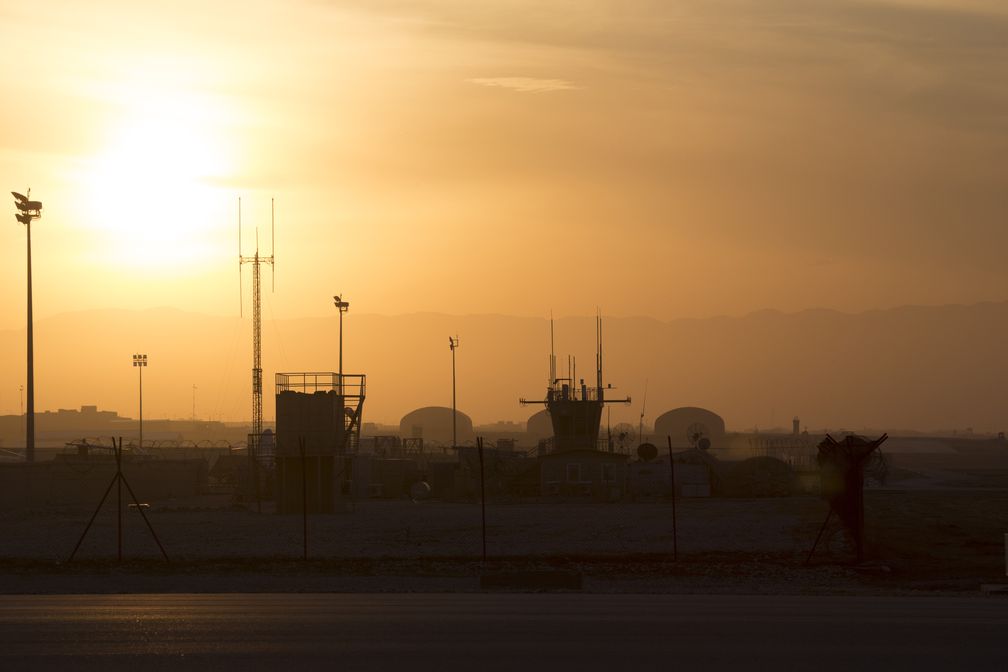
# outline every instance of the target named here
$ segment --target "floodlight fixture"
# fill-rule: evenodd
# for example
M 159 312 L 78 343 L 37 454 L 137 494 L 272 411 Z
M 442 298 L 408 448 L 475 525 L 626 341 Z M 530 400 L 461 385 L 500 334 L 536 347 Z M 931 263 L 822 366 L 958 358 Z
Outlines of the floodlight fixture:
M 15 206 L 20 211 L 21 215 L 31 219 L 39 218 L 41 216 L 42 202 L 30 200 L 29 197 L 23 195 L 17 192 L 10 192 L 15 198 Z M 28 223 L 20 216 L 17 218 L 23 223 Z
M 455 351 L 459 346 L 459 338 L 450 336 L 449 339 L 452 356 L 452 447 L 457 447 L 456 396 L 456 378 L 455 355 Z
M 143 445 L 143 434 L 142 429 L 143 425 L 142 402 L 142 372 L 143 368 L 148 366 L 148 358 L 146 354 L 134 354 L 132 357 L 132 366 L 135 368 L 139 367 L 139 418 L 138 422 L 139 426 L 139 447 L 142 451 Z
M 333 298 L 335 307 L 339 310 L 339 355 L 338 386 L 340 396 L 343 396 L 343 330 L 343 313 L 348 312 L 349 302 L 342 299 L 342 295 L 334 295 Z
M 34 395 L 33 336 L 32 268 L 31 261 L 31 222 L 41 217 L 42 202 L 30 200 L 30 188 L 27 195 L 12 191 L 17 211 L 14 215 L 18 222 L 26 226 L 27 270 L 27 365 L 26 369 L 27 377 L 28 398 L 26 422 L 26 449 L 25 453 L 26 461 L 33 462 L 35 450 Z

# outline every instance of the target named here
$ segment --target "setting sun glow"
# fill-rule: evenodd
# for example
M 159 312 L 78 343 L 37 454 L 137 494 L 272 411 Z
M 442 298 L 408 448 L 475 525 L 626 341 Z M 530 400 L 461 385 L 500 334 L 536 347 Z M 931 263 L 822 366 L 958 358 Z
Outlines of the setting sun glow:
M 86 193 L 91 206 L 87 215 L 95 233 L 104 238 L 104 246 L 114 258 L 128 265 L 184 267 L 207 259 L 213 231 L 226 227 L 228 223 L 219 219 L 218 206 L 228 196 L 215 184 L 229 176 L 234 167 L 232 158 L 220 135 L 214 132 L 213 121 L 215 111 L 196 96 L 179 93 L 142 92 L 136 102 L 128 105 L 119 119 L 108 127 L 103 148 L 86 165 Z

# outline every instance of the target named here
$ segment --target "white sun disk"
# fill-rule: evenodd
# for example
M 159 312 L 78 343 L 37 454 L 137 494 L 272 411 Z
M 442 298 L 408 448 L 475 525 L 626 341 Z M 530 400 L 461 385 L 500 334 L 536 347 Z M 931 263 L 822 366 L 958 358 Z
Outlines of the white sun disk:
M 227 174 L 225 154 L 209 129 L 181 110 L 163 106 L 156 110 L 136 110 L 129 120 L 115 127 L 103 152 L 96 157 L 90 171 L 91 226 L 106 238 L 106 248 L 112 251 L 118 260 L 135 265 L 183 265 L 196 262 L 207 253 L 209 230 L 223 226 L 213 214 L 215 204 L 221 198 L 211 181 Z

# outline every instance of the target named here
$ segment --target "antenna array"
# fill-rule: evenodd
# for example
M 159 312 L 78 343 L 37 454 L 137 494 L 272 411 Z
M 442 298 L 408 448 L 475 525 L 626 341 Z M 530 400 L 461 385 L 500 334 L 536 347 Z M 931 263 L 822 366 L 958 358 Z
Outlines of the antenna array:
M 254 256 L 243 256 L 241 244 L 241 198 L 238 199 L 238 209 L 240 314 L 242 301 L 241 288 L 241 270 L 243 265 L 251 263 L 253 278 L 253 356 L 252 379 L 252 430 L 248 447 L 250 458 L 254 456 L 257 451 L 262 432 L 262 375 L 261 352 L 261 308 L 260 269 L 262 264 L 269 264 L 272 270 L 274 266 L 275 232 L 275 210 L 273 198 L 271 201 L 271 253 L 268 257 L 260 255 L 258 243 L 258 226 L 256 230 L 256 244 Z M 275 275 L 271 273 L 271 279 L 275 284 Z

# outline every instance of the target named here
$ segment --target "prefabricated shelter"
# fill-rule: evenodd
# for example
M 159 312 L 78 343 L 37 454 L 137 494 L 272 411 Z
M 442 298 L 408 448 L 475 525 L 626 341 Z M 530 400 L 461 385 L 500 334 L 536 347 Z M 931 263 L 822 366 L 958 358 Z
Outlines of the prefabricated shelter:
M 430 406 L 417 409 L 405 415 L 400 422 L 400 436 L 404 439 L 422 439 L 427 443 L 433 443 L 447 446 L 452 444 L 453 436 L 452 409 L 447 407 Z M 466 414 L 455 409 L 455 431 L 458 444 L 471 443 L 476 439 L 472 421 Z
M 692 407 L 680 407 L 659 415 L 655 421 L 654 432 L 658 442 L 663 445 L 669 436 L 675 449 L 702 448 L 701 439 L 708 439 L 707 448 L 717 449 L 725 447 L 725 422 L 718 414 L 704 408 Z
M 275 493 L 278 513 L 296 513 L 305 508 L 310 512 L 333 512 L 339 499 L 352 481 L 353 455 L 359 445 L 360 416 L 365 393 L 365 376 L 360 374 L 316 373 L 278 373 L 276 384 L 276 434 L 275 441 L 276 475 Z
M 553 435 L 553 428 L 551 419 L 548 411 L 545 408 L 529 417 L 526 426 L 526 432 L 529 438 L 536 440 L 551 438 Z

